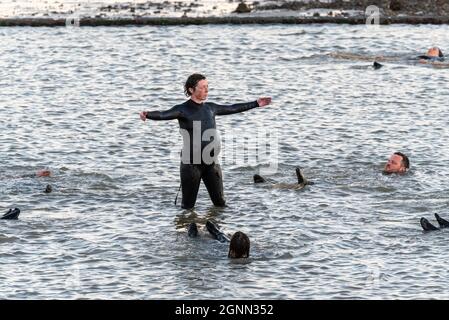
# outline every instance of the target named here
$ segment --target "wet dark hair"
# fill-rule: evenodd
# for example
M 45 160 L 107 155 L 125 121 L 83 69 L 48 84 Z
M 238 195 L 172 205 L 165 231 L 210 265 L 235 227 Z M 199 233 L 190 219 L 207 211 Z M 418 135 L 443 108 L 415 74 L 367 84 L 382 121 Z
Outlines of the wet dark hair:
M 232 237 L 230 243 L 228 255 L 228 258 L 247 258 L 249 257 L 250 245 L 250 241 L 247 235 L 242 232 L 236 232 Z
M 402 161 L 406 169 L 409 169 L 410 165 L 409 158 L 404 154 L 400 152 L 396 152 L 393 154 L 398 155 L 402 157 Z
M 191 94 L 189 90 L 190 88 L 195 89 L 199 81 L 207 79 L 206 78 L 204 75 L 196 73 L 194 73 L 189 76 L 184 86 L 184 92 L 186 96 L 191 96 Z

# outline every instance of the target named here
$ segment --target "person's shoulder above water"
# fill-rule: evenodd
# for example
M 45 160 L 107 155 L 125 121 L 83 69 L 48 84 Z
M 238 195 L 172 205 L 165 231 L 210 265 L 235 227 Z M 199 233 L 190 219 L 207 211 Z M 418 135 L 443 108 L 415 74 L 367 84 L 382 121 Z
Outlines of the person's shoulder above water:
M 394 174 L 392 173 L 400 174 L 404 174 L 408 171 L 410 167 L 410 163 L 409 159 L 404 153 L 400 152 L 394 152 L 390 157 L 384 167 L 383 172 L 385 174 Z

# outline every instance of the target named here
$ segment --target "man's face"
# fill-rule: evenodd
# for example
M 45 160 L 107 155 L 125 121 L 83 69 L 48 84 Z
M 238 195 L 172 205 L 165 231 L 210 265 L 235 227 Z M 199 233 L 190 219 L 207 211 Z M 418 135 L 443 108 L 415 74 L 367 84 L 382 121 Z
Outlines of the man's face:
M 384 172 L 387 173 L 404 173 L 406 170 L 405 166 L 403 164 L 402 160 L 402 156 L 394 154 L 389 158 L 389 159 L 387 163 L 384 168 Z
M 208 93 L 208 81 L 206 80 L 200 80 L 197 84 L 197 85 L 194 89 L 190 89 L 192 96 L 193 97 L 197 100 L 205 101 L 207 99 Z

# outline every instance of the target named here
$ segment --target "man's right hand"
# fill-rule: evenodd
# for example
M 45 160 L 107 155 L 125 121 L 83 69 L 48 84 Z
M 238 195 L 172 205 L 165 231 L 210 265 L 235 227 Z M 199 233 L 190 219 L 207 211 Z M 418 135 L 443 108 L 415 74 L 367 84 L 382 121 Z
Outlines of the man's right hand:
M 142 111 L 140 114 L 140 116 L 141 120 L 145 122 L 147 118 L 147 113 L 149 112 L 145 111 Z

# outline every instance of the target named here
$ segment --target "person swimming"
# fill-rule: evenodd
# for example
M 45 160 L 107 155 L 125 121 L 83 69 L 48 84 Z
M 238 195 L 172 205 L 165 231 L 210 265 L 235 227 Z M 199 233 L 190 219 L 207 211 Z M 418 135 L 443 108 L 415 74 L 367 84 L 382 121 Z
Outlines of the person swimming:
M 302 172 L 300 168 L 296 168 L 295 170 L 297 178 L 297 183 L 290 184 L 284 183 L 277 183 L 272 185 L 273 188 L 282 189 L 301 189 L 305 187 L 307 185 L 312 185 L 315 183 L 307 180 Z M 255 183 L 264 183 L 268 181 L 263 177 L 257 174 L 256 173 L 253 177 L 254 184 Z
M 231 239 L 221 231 L 219 229 L 214 223 L 208 220 L 206 223 L 206 228 L 213 238 L 223 243 L 227 242 L 231 243 L 229 245 L 228 258 L 234 259 L 245 258 L 249 258 L 250 246 L 250 241 L 248 236 L 244 233 L 239 231 L 233 234 Z M 188 236 L 194 238 L 198 236 L 198 226 L 194 222 L 189 225 L 188 230 Z
M 17 220 L 19 216 L 21 211 L 17 208 L 13 208 L 15 209 L 9 209 L 9 211 L 0 218 L 0 219 L 9 220 Z
M 430 223 L 426 218 L 422 217 L 420 220 L 421 227 L 422 227 L 424 231 L 434 231 L 449 227 L 449 221 L 446 220 L 442 218 L 437 214 L 435 212 L 435 217 L 440 227 L 440 228 L 437 227 Z
M 426 54 L 427 55 L 422 55 L 418 56 L 418 59 L 420 59 L 420 62 L 425 63 L 431 62 L 429 63 L 436 62 L 443 62 L 445 59 L 444 55 L 440 48 L 436 47 L 433 47 L 429 49 L 428 50 Z
M 364 53 L 340 52 L 335 52 L 328 54 L 333 58 L 349 60 L 356 61 L 374 61 L 372 67 L 376 70 L 381 69 L 383 65 L 378 62 L 406 63 L 406 64 L 418 62 L 424 64 L 430 64 L 436 67 L 441 68 L 445 68 L 449 66 L 449 64 L 443 62 L 445 61 L 445 57 L 442 51 L 439 47 L 432 47 L 427 50 L 426 54 L 420 55 L 413 54 L 409 56 L 405 56 L 399 53 L 391 55 L 392 54 L 382 55 L 368 55 Z M 354 66 L 351 68 L 360 69 L 366 69 L 370 66 Z

